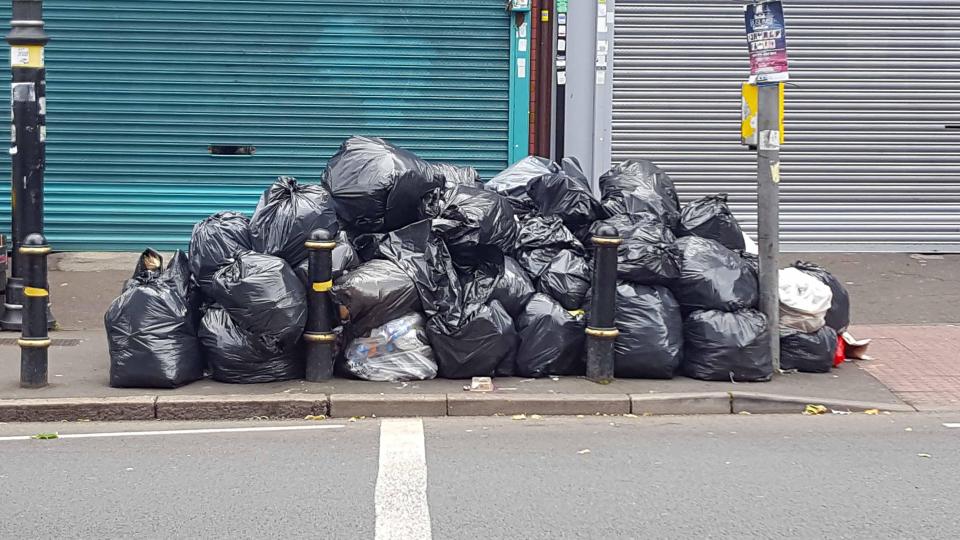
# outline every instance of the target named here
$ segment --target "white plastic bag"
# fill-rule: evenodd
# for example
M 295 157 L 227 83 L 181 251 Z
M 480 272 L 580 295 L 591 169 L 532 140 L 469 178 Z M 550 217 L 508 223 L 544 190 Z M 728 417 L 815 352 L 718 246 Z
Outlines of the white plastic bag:
M 798 269 L 792 267 L 779 270 L 780 324 L 781 329 L 790 329 L 806 333 L 818 332 L 825 324 L 825 316 L 832 303 L 832 292 L 829 287 L 818 279 Z
M 437 365 L 434 359 L 432 349 L 429 345 L 424 328 L 425 321 L 423 316 L 418 313 L 413 313 L 390 321 L 371 331 L 370 337 L 354 339 L 346 350 L 346 367 L 353 374 L 363 380 L 392 382 L 433 379 L 437 373 Z

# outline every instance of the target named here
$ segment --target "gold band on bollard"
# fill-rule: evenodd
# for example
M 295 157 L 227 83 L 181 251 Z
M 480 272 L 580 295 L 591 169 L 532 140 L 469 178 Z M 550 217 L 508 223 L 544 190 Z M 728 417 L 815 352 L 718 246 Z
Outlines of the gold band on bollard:
M 28 338 L 21 338 L 17 340 L 18 345 L 22 348 L 49 348 L 51 344 L 51 339 L 47 338 L 32 339 Z
M 306 241 L 305 245 L 307 249 L 322 249 L 331 250 L 335 248 L 337 244 L 335 241 L 322 242 L 314 241 Z
M 336 334 L 332 333 L 324 333 L 320 334 L 316 333 L 303 333 L 303 339 L 308 342 L 319 343 L 332 343 L 336 341 Z
M 596 245 L 620 245 L 622 242 L 622 238 L 606 237 L 592 237 L 591 242 Z
M 314 282 L 312 285 L 312 291 L 320 293 L 327 292 L 331 290 L 333 286 L 333 280 L 329 280 L 324 282 Z
M 588 336 L 606 339 L 615 339 L 619 334 L 619 329 L 599 329 L 587 327 L 585 331 Z
M 49 292 L 46 289 L 30 287 L 25 287 L 24 292 L 25 296 L 30 297 L 45 297 L 49 296 Z
M 21 246 L 18 250 L 20 254 L 29 255 L 46 255 L 52 252 L 51 247 L 47 246 Z

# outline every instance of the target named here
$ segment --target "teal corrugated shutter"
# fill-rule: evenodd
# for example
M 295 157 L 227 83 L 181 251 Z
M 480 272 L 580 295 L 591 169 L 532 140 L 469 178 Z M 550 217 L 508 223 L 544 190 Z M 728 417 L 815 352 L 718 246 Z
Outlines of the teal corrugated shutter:
M 63 250 L 139 250 L 146 244 L 162 250 L 186 246 L 192 223 L 218 210 L 252 211 L 260 192 L 278 175 L 292 175 L 311 182 L 319 181 L 326 160 L 346 137 L 355 134 L 382 136 L 429 159 L 477 167 L 486 178 L 508 165 L 509 18 L 502 0 L 463 2 L 396 0 L 359 1 L 269 0 L 122 2 L 99 0 L 46 0 L 45 17 L 51 40 L 46 52 L 48 75 L 48 147 L 46 231 L 53 247 Z M 255 145 L 254 156 L 210 156 L 209 145 Z

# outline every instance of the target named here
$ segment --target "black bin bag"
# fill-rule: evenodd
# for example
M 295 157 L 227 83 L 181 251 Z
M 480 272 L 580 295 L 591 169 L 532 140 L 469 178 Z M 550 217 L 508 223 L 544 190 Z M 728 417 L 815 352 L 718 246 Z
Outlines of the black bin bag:
M 544 175 L 530 181 L 526 186 L 527 193 L 541 215 L 557 215 L 571 231 L 576 232 L 607 215 L 599 200 L 593 193 L 586 178 L 581 171 L 573 167 L 573 175 L 563 171 Z
M 242 214 L 234 212 L 220 212 L 209 217 L 194 225 L 189 247 L 190 272 L 202 290 L 208 290 L 212 283 L 213 276 L 219 268 L 227 264 L 237 253 L 253 249 L 248 218 Z
M 459 167 L 451 164 L 443 163 L 434 163 L 433 166 L 436 174 L 442 177 L 444 186 L 444 192 L 442 204 L 445 204 L 460 186 L 467 186 L 484 189 L 484 185 L 478 172 L 472 167 Z
M 203 316 L 200 327 L 199 336 L 213 379 L 221 382 L 242 384 L 263 383 L 297 379 L 302 379 L 305 375 L 305 359 L 301 342 L 284 345 L 266 343 L 255 335 L 241 329 L 238 325 L 224 309 L 218 306 L 209 306 Z
M 769 328 L 766 316 L 755 310 L 748 309 L 736 312 L 712 311 L 697 311 L 688 316 L 684 323 L 685 348 L 684 352 L 683 371 L 689 377 L 697 379 L 715 381 L 754 382 L 770 381 L 773 371 L 772 362 L 767 345 Z
M 442 314 L 432 317 L 427 323 L 427 335 L 433 350 L 439 369 L 439 376 L 452 379 L 462 379 L 480 376 L 494 376 L 500 365 L 513 364 L 518 343 L 518 338 L 512 319 L 500 303 L 495 300 L 486 305 L 466 305 L 465 310 L 457 320 L 451 320 L 450 314 Z
M 380 138 L 354 136 L 345 141 L 337 152 L 328 162 L 323 177 L 323 183 L 332 194 L 338 216 L 347 228 L 360 232 L 388 232 L 420 220 L 436 217 L 439 212 L 441 194 L 444 187 L 444 175 L 433 166 L 410 152 L 395 146 Z
M 671 287 L 685 313 L 700 310 L 711 310 L 734 311 L 756 307 L 759 299 L 757 276 L 752 264 L 716 241 L 693 236 L 678 239 L 677 244 L 682 253 L 682 263 L 681 276 Z
M 230 264 L 224 267 L 215 274 L 210 296 L 217 304 L 221 305 L 242 330 L 255 336 L 268 347 L 285 350 L 300 339 L 307 320 L 307 299 L 304 285 L 284 260 L 273 256 L 248 251 L 238 254 Z
M 611 226 L 615 228 L 622 241 L 618 248 L 618 278 L 642 285 L 671 285 L 681 274 L 682 255 L 676 244 L 676 238 L 670 229 L 657 217 L 648 213 L 631 215 L 620 215 L 601 221 L 595 222 L 591 228 L 591 236 L 597 235 L 603 226 Z
M 372 330 L 409 313 L 421 310 L 421 302 L 414 282 L 400 267 L 388 260 L 377 259 L 369 261 L 346 273 L 334 283 L 332 293 L 334 300 L 340 307 L 341 317 L 349 322 L 351 338 L 368 335 Z
M 830 372 L 833 366 L 838 340 L 837 332 L 829 326 L 825 326 L 816 332 L 812 333 L 793 332 L 785 333 L 781 330 L 780 342 L 781 356 L 780 366 L 782 370 L 794 370 L 811 373 L 825 373 Z
M 656 215 L 672 230 L 676 230 L 679 222 L 680 214 L 680 204 L 672 179 L 662 170 L 650 161 L 642 160 L 628 160 L 612 168 L 599 178 L 602 204 L 608 215 L 633 214 L 646 212 Z
M 204 364 L 191 305 L 189 263 L 185 254 L 177 251 L 166 270 L 160 271 L 163 259 L 154 250 L 146 250 L 141 258 L 137 273 L 127 284 L 121 295 L 113 301 L 104 316 L 110 359 L 110 386 L 117 387 L 174 388 L 201 379 L 204 375 Z
M 488 246 L 498 247 L 504 253 L 511 253 L 519 233 L 519 228 L 513 208 L 507 199 L 495 192 L 468 186 L 459 186 L 451 193 L 439 218 L 433 221 L 433 229 L 443 240 L 450 250 L 457 250 Z
M 486 189 L 494 191 L 507 198 L 514 207 L 517 214 L 521 216 L 526 215 L 534 211 L 536 207 L 534 203 L 527 193 L 527 186 L 534 179 L 544 175 L 560 172 L 560 167 L 548 159 L 536 156 L 527 156 L 500 173 L 484 185 Z
M 845 332 L 850 325 L 850 297 L 849 293 L 842 283 L 832 274 L 821 266 L 811 262 L 798 261 L 792 266 L 806 273 L 815 277 L 830 287 L 833 294 L 831 306 L 826 315 L 826 324 L 839 333 Z
M 592 280 L 592 269 L 586 258 L 569 249 L 564 249 L 555 254 L 551 260 L 545 265 L 536 277 L 537 289 L 558 301 L 565 310 L 576 310 L 582 307 Z
M 616 325 L 619 331 L 614 347 L 615 357 L 615 376 L 621 378 L 670 379 L 676 374 L 683 357 L 683 320 L 679 305 L 670 291 L 662 286 L 647 286 L 623 281 L 617 283 L 616 316 Z
M 279 257 L 285 260 L 294 268 L 307 257 L 306 241 L 315 229 L 323 229 L 335 236 L 340 229 L 330 192 L 320 185 L 299 184 L 294 177 L 279 177 L 262 195 L 250 223 L 250 230 L 254 251 Z
M 688 203 L 682 210 L 678 232 L 678 236 L 697 236 L 714 240 L 732 250 L 745 250 L 745 243 L 742 231 L 738 222 L 731 212 L 727 203 L 728 194 L 722 193 L 715 195 L 707 196 Z
M 516 374 L 523 377 L 543 377 L 553 375 L 582 375 L 585 370 L 585 318 L 583 314 L 573 315 L 548 296 L 543 294 L 535 294 L 530 300 L 523 311 L 516 320 L 520 343 L 516 356 Z
M 504 265 L 503 272 L 494 286 L 489 298 L 500 302 L 512 317 L 517 318 L 524 310 L 528 302 L 534 295 L 536 291 L 530 278 L 525 271 L 516 260 L 510 257 L 504 257 Z
M 345 231 L 341 230 L 336 237 L 336 246 L 332 251 L 332 279 L 337 280 L 345 273 L 359 266 L 361 261 L 356 251 L 352 245 Z M 295 268 L 296 273 L 307 288 L 311 286 L 309 282 L 309 256 Z

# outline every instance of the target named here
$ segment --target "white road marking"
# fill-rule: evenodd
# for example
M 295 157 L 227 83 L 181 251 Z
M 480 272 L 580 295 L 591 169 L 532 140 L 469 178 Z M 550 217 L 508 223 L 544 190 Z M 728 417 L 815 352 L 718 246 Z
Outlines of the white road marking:
M 947 428 L 960 428 L 960 423 L 943 423 L 943 426 Z
M 423 426 L 421 419 L 386 419 L 381 421 L 379 467 L 375 493 L 375 540 L 430 540 L 432 536 L 427 496 L 427 475 Z
M 66 434 L 58 434 L 57 439 L 107 438 L 116 437 L 154 436 L 171 435 L 186 435 L 258 432 L 293 431 L 332 429 L 343 428 L 345 425 L 327 424 L 321 425 L 281 426 L 246 427 L 242 428 L 220 428 L 148 431 L 113 432 Z M 0 437 L 0 441 L 10 441 L 31 440 L 34 436 L 16 436 Z

